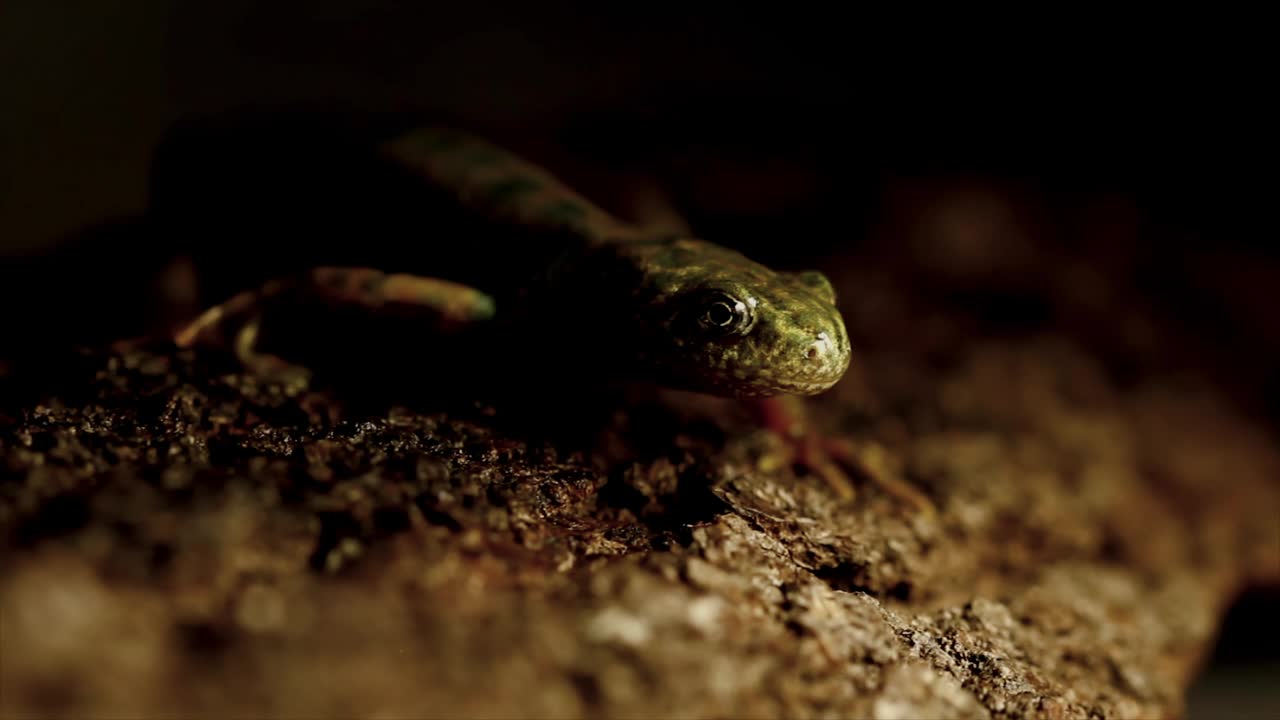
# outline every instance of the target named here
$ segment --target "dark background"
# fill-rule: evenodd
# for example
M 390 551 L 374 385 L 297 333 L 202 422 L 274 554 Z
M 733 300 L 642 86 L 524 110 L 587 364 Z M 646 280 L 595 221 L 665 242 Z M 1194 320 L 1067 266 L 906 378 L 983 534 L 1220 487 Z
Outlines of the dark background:
M 296 175 L 321 187 L 329 178 L 358 183 L 342 166 L 337 138 L 346 132 L 358 144 L 393 118 L 441 115 L 475 127 L 560 171 L 591 196 L 608 198 L 613 177 L 642 177 L 665 186 L 701 235 L 782 265 L 896 254 L 914 287 L 1024 329 L 1053 326 L 1087 336 L 1120 376 L 1211 368 L 1255 411 L 1280 417 L 1280 320 L 1272 311 L 1279 244 L 1264 210 L 1265 161 L 1266 44 L 1246 18 L 1077 12 L 1049 18 L 975 15 L 890 18 L 863 9 L 715 4 L 431 3 L 379 0 L 187 3 L 174 0 L 0 3 L 0 78 L 6 93 L 0 120 L 0 300 L 10 312 L 0 358 L 151 332 L 260 279 L 248 271 L 318 262 L 316 237 L 271 231 L 234 217 L 241 186 L 291 162 L 276 149 L 289 143 L 317 148 Z M 163 193 L 199 202 L 170 204 L 186 224 L 158 227 L 152 211 Z M 374 260 L 410 267 L 410 253 L 447 251 L 449 242 L 393 249 Z M 172 259 L 196 255 L 201 285 Z M 344 195 L 337 187 L 313 204 L 332 210 Z M 1115 314 L 1119 306 L 1142 307 L 1143 319 Z
M 1061 187 L 1128 192 L 1170 215 L 1169 222 L 1207 232 L 1241 211 L 1254 184 L 1236 171 L 1256 164 L 1259 149 L 1246 136 L 1266 95 L 1261 46 L 1252 42 L 1245 25 L 1217 30 L 1208 18 L 1190 18 L 1189 27 L 1169 27 L 1170 17 L 1072 16 L 1031 21 L 1015 17 L 936 18 L 933 26 L 857 13 L 715 4 L 598 6 L 557 3 L 431 3 L 347 0 L 195 3 L 141 0 L 120 4 L 7 2 L 0 11 L 5 102 L 2 236 L 6 252 L 35 247 L 104 217 L 145 207 L 148 156 L 175 118 L 253 103 L 324 99 L 371 111 L 421 107 L 440 108 L 491 127 L 538 136 L 596 119 L 602 132 L 627 133 L 637 143 L 747 139 L 756 147 L 812 150 L 868 181 L 887 173 L 936 172 L 1016 173 Z M 1214 242 L 1256 240 L 1218 232 Z
M 1263 49 L 1244 18 L 1219 25 L 1210 19 L 1084 13 L 1055 17 L 881 18 L 859 7 L 715 4 L 675 7 L 648 4 L 468 3 L 131 0 L 127 2 L 2 2 L 0 8 L 0 294 L 6 311 L 0 362 L 65 343 L 102 342 L 144 331 L 158 321 L 157 298 L 182 294 L 183 279 L 161 274 L 176 255 L 204 253 L 205 265 L 235 270 L 255 237 L 217 224 L 219 188 L 270 151 L 271 140 L 237 138 L 243 115 L 271 118 L 279 105 L 335 107 L 356 135 L 390 118 L 441 111 L 590 180 L 615 171 L 654 178 L 667 187 L 703 235 L 781 263 L 881 251 L 906 256 L 912 282 L 985 308 L 1032 307 L 1013 325 L 1068 324 L 1106 353 L 1120 373 L 1140 366 L 1214 373 L 1256 412 L 1277 414 L 1280 325 L 1274 316 L 1278 240 L 1262 204 L 1267 165 L 1253 131 L 1262 126 L 1258 109 L 1275 84 L 1262 81 Z M 176 158 L 174 176 L 203 192 L 210 226 L 230 235 L 210 247 L 200 233 L 158 229 L 147 213 L 158 187 L 156 157 Z M 1070 312 L 1044 310 L 1031 295 L 1065 266 L 1108 290 Z M 1177 342 L 1137 346 L 1109 305 L 1139 295 Z M 202 143 L 202 131 L 240 148 L 213 174 L 183 152 Z M 927 232 L 955 212 L 982 237 Z M 305 263 L 307 237 L 276 237 L 277 250 Z M 1256 657 L 1258 648 L 1230 633 L 1224 657 Z M 1017 240 L 991 239 L 1008 210 Z M 1246 628 L 1261 620 L 1266 603 L 1243 604 Z M 196 140 L 172 132 L 193 123 Z

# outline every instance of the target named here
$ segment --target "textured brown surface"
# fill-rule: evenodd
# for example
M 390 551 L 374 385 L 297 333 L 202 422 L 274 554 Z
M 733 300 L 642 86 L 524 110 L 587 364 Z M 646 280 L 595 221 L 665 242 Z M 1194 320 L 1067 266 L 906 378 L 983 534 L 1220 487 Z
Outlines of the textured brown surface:
M 821 481 L 766 464 L 770 439 L 748 430 L 732 404 L 653 398 L 552 436 L 534 431 L 574 411 L 572 395 L 559 406 L 420 402 L 412 406 L 353 405 L 339 392 L 288 393 L 238 376 L 218 356 L 140 352 L 121 357 L 87 356 L 50 371 L 49 390 L 11 401 L 0 429 L 0 523 L 4 539 L 0 712 L 5 716 L 538 717 L 1176 717 L 1227 606 L 1242 587 L 1280 581 L 1280 455 L 1262 429 L 1200 383 L 1162 376 L 1117 383 L 1094 356 L 1061 336 L 967 340 L 966 325 L 910 307 L 887 283 L 852 269 L 836 275 L 845 309 L 862 354 L 847 380 L 811 404 L 818 422 L 857 441 L 868 467 L 908 479 L 934 498 L 941 516 L 929 521 L 867 484 L 851 507 L 838 506 Z
M 565 399 L 538 406 L 517 422 L 511 410 L 337 408 L 343 424 L 306 431 L 342 396 L 298 400 L 223 381 L 221 371 L 162 356 L 123 368 L 100 356 L 17 379 L 12 357 L 70 338 L 108 340 L 197 310 L 185 270 L 160 271 L 190 237 L 126 220 L 82 239 L 94 252 L 0 268 L 0 392 L 24 391 L 0 402 L 0 717 L 652 716 L 673 708 L 677 715 L 959 717 L 989 714 L 1144 716 L 1175 712 L 1187 677 L 1238 583 L 1278 582 L 1274 446 L 1254 420 L 1167 372 L 1205 361 L 1253 400 L 1280 399 L 1276 261 L 1215 264 L 1224 243 L 1275 248 L 1257 182 L 1233 165 L 1260 166 L 1237 99 L 1257 96 L 1236 53 L 1185 53 L 1213 39 L 1207 23 L 1174 39 L 1178 52 L 1134 52 L 1133 37 L 1036 53 L 1041 37 L 1000 30 L 1008 51 L 951 29 L 956 45 L 862 31 L 776 8 L 555 7 L 556 3 L 453 3 L 152 0 L 132 3 L 1 3 L 0 251 L 40 247 L 69 231 L 148 205 L 148 161 L 165 129 L 185 112 L 319 96 L 378 111 L 424 101 L 517 130 L 552 146 L 566 116 L 618 113 L 594 132 L 624 158 L 644 158 L 656 135 L 684 141 L 664 163 L 692 207 L 731 220 L 707 237 L 768 248 L 862 243 L 866 220 L 913 258 L 906 277 L 882 276 L 883 258 L 853 258 L 838 285 L 863 362 L 837 392 L 817 403 L 826 425 L 883 448 L 882 460 L 928 490 L 943 511 L 938 524 L 912 524 L 900 507 L 866 485 L 852 510 L 834 509 L 820 484 L 748 465 L 758 445 L 722 414 L 711 424 L 630 407 L 613 428 L 590 419 L 552 455 L 530 433 L 573 411 Z M 191 167 L 211 210 L 188 215 L 226 271 L 261 268 L 265 243 L 234 222 L 208 229 L 226 211 L 227 190 L 262 174 L 255 146 L 227 177 Z M 1058 193 L 1030 220 L 990 193 L 908 182 L 878 196 L 880 175 L 931 169 L 1019 175 L 1018 196 Z M 1207 294 L 1194 276 L 1154 318 L 1130 292 L 1167 269 L 1190 219 L 1205 236 L 1190 275 L 1216 275 Z M 1071 333 L 1082 342 L 982 339 L 975 325 L 929 307 L 975 291 L 985 314 Z M 313 235 L 280 231 L 269 239 L 304 263 Z M 1259 647 L 1274 642 L 1263 612 L 1244 622 Z M 1194 339 L 1168 333 L 1167 320 L 1197 322 Z M 716 154 L 727 135 L 749 152 L 736 160 Z M 1060 240 L 1070 258 L 1041 255 L 1043 239 Z M 823 183 L 806 164 L 817 161 L 842 183 Z M 589 141 L 581 153 L 617 172 Z M 1163 228 L 1143 213 L 1164 210 Z

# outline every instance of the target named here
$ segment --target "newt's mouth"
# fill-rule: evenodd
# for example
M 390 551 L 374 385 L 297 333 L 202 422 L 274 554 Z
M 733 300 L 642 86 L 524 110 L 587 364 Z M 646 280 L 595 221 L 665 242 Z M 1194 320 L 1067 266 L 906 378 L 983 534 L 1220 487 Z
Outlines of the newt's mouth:
M 845 349 L 839 352 L 838 357 L 829 358 L 831 364 L 800 366 L 801 370 L 811 371 L 792 374 L 758 372 L 750 374 L 743 373 L 726 376 L 717 374 L 701 377 L 699 390 L 724 396 L 743 398 L 761 398 L 787 394 L 805 396 L 816 395 L 832 388 L 844 375 L 849 363 L 849 352 Z
M 761 397 L 784 394 L 803 395 L 815 395 L 830 389 L 842 378 L 844 373 L 843 369 L 839 372 L 832 372 L 819 377 L 801 377 L 797 378 L 783 377 L 758 378 L 755 382 L 743 384 L 735 394 L 742 397 Z
M 851 346 L 843 328 L 839 324 L 801 334 L 807 340 L 787 342 L 763 349 L 758 344 L 753 352 L 739 354 L 725 353 L 723 347 L 716 347 L 702 355 L 691 365 L 685 365 L 682 371 L 686 387 L 692 380 L 693 390 L 728 397 L 757 398 L 788 394 L 805 396 L 816 395 L 833 387 L 846 374 L 851 358 Z
M 760 398 L 781 395 L 796 395 L 805 396 L 816 395 L 829 389 L 835 385 L 838 379 L 826 382 L 778 382 L 768 385 L 743 386 L 736 388 L 735 396 L 742 398 Z

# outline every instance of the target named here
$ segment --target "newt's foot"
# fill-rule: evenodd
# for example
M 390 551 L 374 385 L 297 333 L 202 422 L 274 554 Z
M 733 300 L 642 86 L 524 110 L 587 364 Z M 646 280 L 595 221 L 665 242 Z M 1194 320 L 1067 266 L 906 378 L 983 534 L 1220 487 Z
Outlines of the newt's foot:
M 757 408 L 765 428 L 774 432 L 782 439 L 780 455 L 769 460 L 773 465 L 788 464 L 820 477 L 844 503 L 849 503 L 856 497 L 855 480 L 872 482 L 882 490 L 921 513 L 931 517 L 937 514 L 935 505 L 923 492 L 900 477 L 890 464 L 884 448 L 876 444 L 858 445 L 844 438 L 824 436 L 806 420 L 800 398 L 780 397 L 758 401 Z
M 309 387 L 312 372 L 304 366 L 291 363 L 279 356 L 258 351 L 257 346 L 263 309 L 261 304 L 262 297 L 276 291 L 275 285 L 269 282 L 264 291 L 240 293 L 222 304 L 211 307 L 195 319 L 174 333 L 174 342 L 178 347 L 187 348 L 198 344 L 225 345 L 229 339 L 225 336 L 233 332 L 230 342 L 239 361 L 249 373 L 264 380 L 280 384 L 291 390 Z
M 222 303 L 209 308 L 173 334 L 174 344 L 184 348 L 200 345 L 232 347 L 243 366 L 254 375 L 293 388 L 306 388 L 313 372 L 307 367 L 258 350 L 261 321 L 272 304 L 285 297 L 321 313 L 331 306 L 347 306 L 375 314 L 410 316 L 421 330 L 442 333 L 453 332 L 490 319 L 494 313 L 494 300 L 479 290 L 442 279 L 401 274 L 389 274 L 368 268 L 319 267 L 296 276 L 279 278 L 267 282 L 258 289 L 242 292 Z
M 256 349 L 261 320 L 256 316 L 243 326 L 236 335 L 234 346 L 237 358 L 250 373 L 258 377 L 281 385 L 289 392 L 304 390 L 309 387 L 312 379 L 312 373 L 310 369 L 302 365 L 292 363 L 277 355 L 261 352 Z

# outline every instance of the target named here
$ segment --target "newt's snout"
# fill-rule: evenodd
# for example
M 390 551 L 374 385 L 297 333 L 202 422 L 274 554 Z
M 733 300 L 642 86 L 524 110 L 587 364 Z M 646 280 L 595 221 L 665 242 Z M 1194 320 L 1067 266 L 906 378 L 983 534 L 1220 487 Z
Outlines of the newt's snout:
M 819 382 L 827 380 L 833 383 L 841 377 L 847 368 L 849 363 L 847 341 L 842 334 L 833 337 L 832 333 L 822 331 L 817 333 L 814 341 L 805 352 L 805 358 L 815 368 Z
M 817 394 L 830 388 L 843 377 L 850 363 L 851 348 L 842 318 L 833 306 L 816 299 L 810 307 L 803 307 L 794 311 L 792 316 L 784 315 L 778 322 L 785 327 L 779 336 L 795 339 L 786 353 L 793 358 L 789 361 L 775 363 L 776 367 L 770 382 L 783 392 L 805 395 Z

